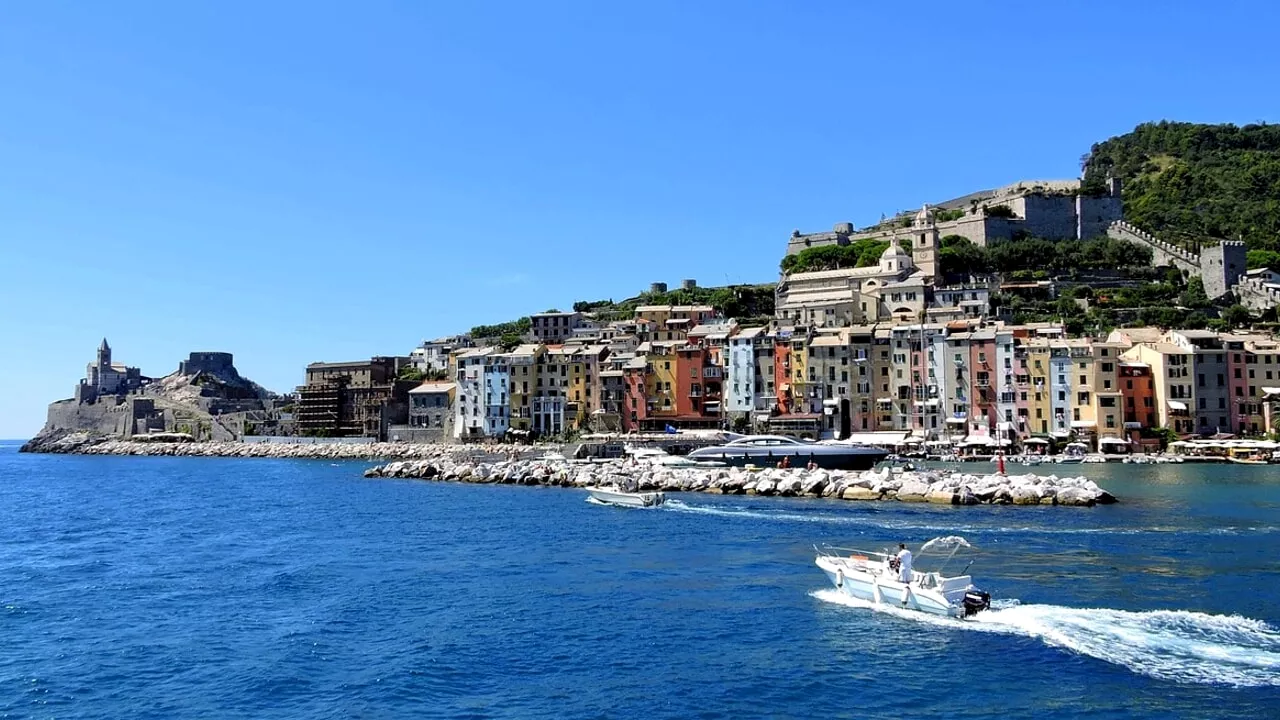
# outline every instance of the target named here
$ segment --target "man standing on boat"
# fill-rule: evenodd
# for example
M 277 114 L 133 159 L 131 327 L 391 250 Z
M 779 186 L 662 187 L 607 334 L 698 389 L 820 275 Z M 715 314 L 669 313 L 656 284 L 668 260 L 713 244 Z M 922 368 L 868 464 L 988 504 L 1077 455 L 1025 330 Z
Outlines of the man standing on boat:
M 899 544 L 900 549 L 896 556 L 899 561 L 900 582 L 909 583 L 912 578 L 912 553 L 906 547 L 904 543 Z

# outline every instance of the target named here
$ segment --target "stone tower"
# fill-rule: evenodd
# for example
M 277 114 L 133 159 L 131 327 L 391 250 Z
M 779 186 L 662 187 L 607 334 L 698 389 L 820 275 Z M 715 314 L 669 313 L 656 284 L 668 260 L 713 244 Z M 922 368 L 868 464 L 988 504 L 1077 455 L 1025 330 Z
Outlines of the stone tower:
M 1212 300 L 1223 296 L 1235 286 L 1246 271 L 1246 247 L 1242 241 L 1223 241 L 1217 245 L 1203 246 L 1199 259 L 1200 269 L 1206 295 Z
M 105 337 L 104 337 L 97 351 L 96 365 L 100 372 L 105 368 L 110 368 L 111 364 L 111 349 Z
M 926 203 L 917 214 L 913 223 L 912 252 L 914 263 L 926 277 L 928 281 L 936 283 L 939 271 L 938 264 L 939 234 L 931 208 Z

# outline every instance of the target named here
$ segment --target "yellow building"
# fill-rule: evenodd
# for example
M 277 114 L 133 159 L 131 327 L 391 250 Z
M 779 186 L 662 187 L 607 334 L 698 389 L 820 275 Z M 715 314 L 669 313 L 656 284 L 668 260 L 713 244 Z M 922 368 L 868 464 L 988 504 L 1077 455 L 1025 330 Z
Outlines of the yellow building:
M 1053 428 L 1051 393 L 1052 384 L 1051 379 L 1052 372 L 1050 359 L 1051 355 L 1050 341 L 1042 338 L 1030 338 L 1025 343 L 1027 364 L 1026 373 L 1029 379 L 1027 392 L 1028 430 L 1031 435 L 1046 437 L 1050 435 Z
M 532 431 L 532 399 L 536 393 L 538 378 L 538 366 L 545 351 L 545 347 L 538 344 L 529 344 L 519 346 L 509 354 L 510 390 L 510 428 L 522 432 Z
M 653 342 L 641 348 L 646 350 L 648 366 L 651 371 L 646 380 L 646 391 L 650 417 L 662 417 L 673 416 L 677 414 L 676 399 L 677 386 L 676 371 L 675 343 Z

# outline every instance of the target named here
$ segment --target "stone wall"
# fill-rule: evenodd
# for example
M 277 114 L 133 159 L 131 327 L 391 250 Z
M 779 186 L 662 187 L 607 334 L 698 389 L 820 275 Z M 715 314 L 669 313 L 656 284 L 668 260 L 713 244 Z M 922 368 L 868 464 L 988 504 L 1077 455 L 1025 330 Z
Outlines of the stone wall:
M 1269 308 L 1280 305 L 1280 290 L 1269 287 L 1261 281 L 1253 278 L 1245 278 L 1235 288 L 1241 304 L 1254 311 L 1260 312 Z
M 1153 265 L 1175 267 L 1190 275 L 1198 275 L 1201 271 L 1200 257 L 1184 249 L 1161 240 L 1125 221 L 1116 221 L 1109 226 L 1108 235 L 1113 238 L 1132 242 L 1150 248 L 1153 253 Z
M 1108 230 L 1112 223 L 1123 219 L 1123 206 L 1121 198 L 1118 193 L 1114 196 L 1079 196 L 1075 198 L 1077 222 L 1078 224 L 1076 236 L 1081 239 L 1089 239 L 1107 234 Z

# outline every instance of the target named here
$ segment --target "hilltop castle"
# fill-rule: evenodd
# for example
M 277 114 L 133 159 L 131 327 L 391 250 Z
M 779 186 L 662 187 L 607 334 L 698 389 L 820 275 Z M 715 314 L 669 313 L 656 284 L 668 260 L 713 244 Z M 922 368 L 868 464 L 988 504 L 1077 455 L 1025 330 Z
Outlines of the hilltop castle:
M 993 190 L 984 190 L 931 206 L 927 205 L 913 218 L 903 215 L 857 232 L 851 223 L 839 223 L 829 232 L 803 234 L 795 230 L 788 241 L 787 255 L 795 255 L 808 248 L 826 245 L 845 245 L 865 239 L 896 240 L 907 247 L 916 247 L 915 236 L 925 227 L 940 236 L 959 235 L 982 247 L 1021 236 L 1051 239 L 1088 239 L 1106 234 L 1110 224 L 1123 219 L 1120 180 L 1111 177 L 1105 195 L 1081 195 L 1079 180 L 1049 181 L 1024 181 Z M 921 219 L 928 221 L 922 229 Z

